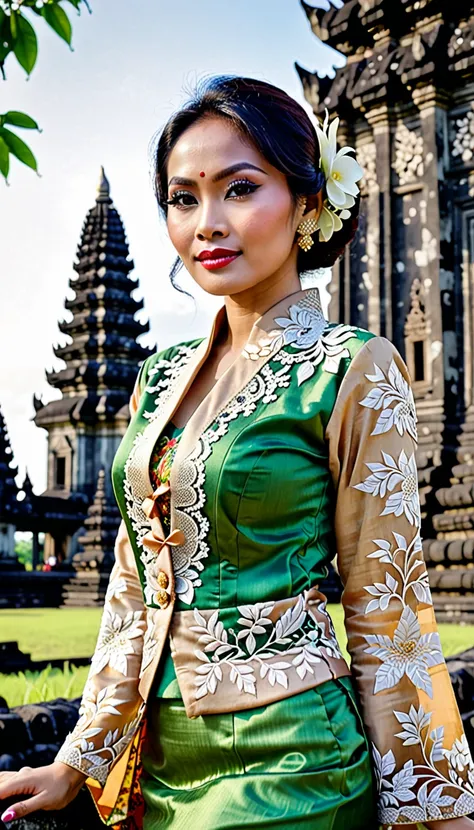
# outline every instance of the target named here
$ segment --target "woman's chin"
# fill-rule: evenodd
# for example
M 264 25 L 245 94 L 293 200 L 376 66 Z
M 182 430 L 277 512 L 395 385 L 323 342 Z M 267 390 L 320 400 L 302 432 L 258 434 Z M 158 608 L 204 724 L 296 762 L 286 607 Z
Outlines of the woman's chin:
M 230 268 L 226 268 L 212 273 L 193 275 L 195 282 L 205 291 L 210 294 L 218 296 L 237 294 L 241 292 L 254 288 L 260 281 L 255 275 L 231 273 Z

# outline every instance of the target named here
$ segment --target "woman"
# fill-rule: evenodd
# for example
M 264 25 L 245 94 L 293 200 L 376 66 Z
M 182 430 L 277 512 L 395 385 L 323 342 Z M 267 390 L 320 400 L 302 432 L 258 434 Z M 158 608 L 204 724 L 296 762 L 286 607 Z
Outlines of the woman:
M 104 823 L 137 827 L 210 830 L 257 827 L 362 828 L 384 825 L 462 830 L 474 827 L 474 769 L 438 637 L 420 538 L 420 516 L 415 463 L 416 417 L 407 368 L 394 346 L 384 338 L 347 325 L 328 324 L 322 314 L 317 289 L 301 289 L 300 274 L 334 263 L 356 232 L 361 169 L 346 146 L 336 153 L 337 118 L 315 128 L 303 108 L 277 87 L 256 80 L 224 76 L 204 81 L 191 101 L 170 119 L 156 144 L 156 194 L 180 260 L 203 290 L 225 298 L 207 337 L 183 342 L 151 357 L 142 366 L 131 401 L 131 422 L 114 462 L 114 487 L 123 517 L 101 627 L 77 725 L 50 766 L 0 776 L 0 797 L 28 793 L 32 798 L 13 805 L 3 817 L 10 820 L 38 808 L 54 809 L 72 801 L 85 779 Z M 341 579 L 351 668 L 344 661 L 319 587 L 335 554 Z

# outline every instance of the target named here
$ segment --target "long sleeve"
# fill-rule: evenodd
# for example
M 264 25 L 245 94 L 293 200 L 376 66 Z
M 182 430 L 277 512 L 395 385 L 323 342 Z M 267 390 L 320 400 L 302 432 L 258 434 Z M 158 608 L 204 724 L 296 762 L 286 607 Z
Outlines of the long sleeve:
M 136 737 L 145 706 L 138 690 L 138 686 L 144 649 L 144 637 L 147 624 L 147 617 L 142 590 L 134 556 L 123 520 L 117 534 L 115 546 L 115 562 L 111 572 L 97 641 L 81 702 L 78 721 L 73 731 L 66 738 L 55 759 L 86 773 L 88 777 L 87 782 L 103 820 L 109 823 L 120 818 L 115 805 L 115 793 L 120 791 L 121 782 L 126 774 L 128 761 L 125 751 Z M 140 372 L 130 402 L 131 415 L 135 413 L 140 393 Z M 110 774 L 113 769 L 117 769 L 117 784 L 108 786 Z M 107 786 L 111 797 L 103 793 Z
M 338 570 L 343 584 L 342 600 L 352 671 L 358 690 L 364 722 L 371 745 L 378 788 L 379 820 L 386 825 L 452 818 L 474 812 L 474 767 L 440 643 L 420 537 L 420 511 L 415 453 L 417 438 L 415 409 L 408 371 L 396 348 L 385 338 L 373 337 L 364 344 L 352 361 L 344 377 L 326 430 L 330 468 L 335 488 L 335 528 Z

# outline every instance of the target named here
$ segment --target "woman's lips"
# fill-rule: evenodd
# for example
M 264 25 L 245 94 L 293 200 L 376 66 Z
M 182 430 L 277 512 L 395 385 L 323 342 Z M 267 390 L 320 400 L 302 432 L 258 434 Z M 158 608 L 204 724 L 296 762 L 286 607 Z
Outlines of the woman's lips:
M 222 268 L 226 266 L 236 259 L 236 258 L 242 254 L 238 253 L 236 254 L 227 256 L 223 256 L 216 258 L 212 258 L 201 260 L 199 260 L 201 265 L 208 270 L 216 270 Z

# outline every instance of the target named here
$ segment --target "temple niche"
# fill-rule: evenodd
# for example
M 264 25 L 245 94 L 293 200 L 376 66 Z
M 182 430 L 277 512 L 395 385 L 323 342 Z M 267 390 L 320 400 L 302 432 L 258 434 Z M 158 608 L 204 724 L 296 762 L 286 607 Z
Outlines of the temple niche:
M 360 326 L 391 339 L 405 359 L 411 375 L 418 414 L 419 444 L 417 459 L 419 471 L 423 542 L 438 619 L 471 619 L 474 612 L 474 40 L 474 3 L 463 0 L 347 0 L 341 8 L 317 9 L 300 0 L 316 37 L 345 55 L 348 63 L 331 78 L 324 78 L 296 64 L 306 98 L 321 119 L 326 109 L 340 117 L 339 142 L 353 146 L 362 167 L 360 225 L 356 239 L 333 269 L 329 318 Z

